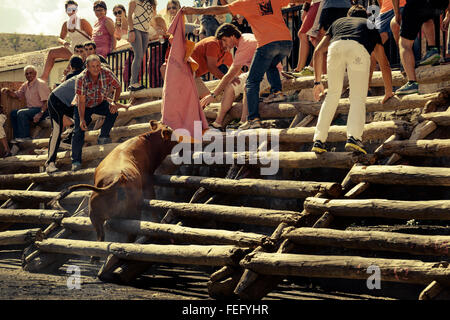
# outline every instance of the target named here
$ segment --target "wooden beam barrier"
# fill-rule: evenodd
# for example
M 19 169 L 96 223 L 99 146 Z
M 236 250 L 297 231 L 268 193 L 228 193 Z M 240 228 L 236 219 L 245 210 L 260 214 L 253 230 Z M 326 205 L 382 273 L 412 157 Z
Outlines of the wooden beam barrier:
M 425 113 L 420 115 L 419 117 L 419 121 L 425 121 L 427 120 L 435 122 L 437 125 L 442 126 L 450 126 L 450 111 L 445 111 L 443 112 L 439 112 Z
M 278 226 L 280 223 L 285 222 L 291 225 L 296 224 L 303 215 L 299 212 L 283 210 L 266 209 L 258 208 L 217 205 L 189 203 L 181 203 L 157 200 L 146 200 L 144 204 L 147 208 L 154 209 L 165 210 L 172 209 L 176 215 L 192 218 L 207 219 L 237 223 L 251 224 L 265 226 Z
M 259 234 L 235 231 L 195 228 L 172 225 L 135 220 L 115 219 L 111 219 L 106 222 L 106 227 L 117 232 L 142 236 L 147 236 L 152 239 L 160 239 L 173 240 L 177 243 L 186 243 L 206 245 L 234 245 L 238 247 L 255 247 L 261 244 L 267 237 Z M 95 231 L 89 218 L 85 217 L 78 217 L 74 218 L 71 217 L 62 219 L 61 225 L 66 228 L 76 231 Z
M 34 243 L 41 251 L 46 252 L 86 256 L 106 257 L 111 254 L 121 259 L 150 262 L 180 264 L 211 266 L 236 265 L 246 250 L 229 245 L 219 246 L 181 245 L 166 245 L 144 244 L 104 242 L 77 240 L 53 239 L 48 239 Z
M 366 112 L 382 112 L 408 109 L 423 108 L 428 101 L 432 101 L 438 104 L 444 104 L 447 100 L 448 95 L 446 91 L 442 91 L 423 95 L 417 94 L 408 95 L 401 97 L 395 96 L 388 100 L 386 103 L 382 104 L 383 97 L 368 97 L 366 101 Z M 262 119 L 285 118 L 294 118 L 298 112 L 310 115 L 318 115 L 320 111 L 321 103 L 311 102 L 286 102 L 266 104 L 262 103 L 259 104 L 259 111 Z M 204 111 L 207 118 L 215 119 L 221 103 L 213 103 L 206 107 Z M 350 104 L 348 99 L 340 99 L 336 112 L 336 114 L 348 114 Z M 230 116 L 234 118 L 240 118 L 242 111 L 242 102 L 235 102 L 229 112 Z
M 248 255 L 241 261 L 240 265 L 244 268 L 250 269 L 260 274 L 270 275 L 333 278 L 354 279 L 358 279 L 366 281 L 368 277 L 367 269 L 371 266 L 377 266 L 381 272 L 381 281 L 422 284 L 426 285 L 435 280 L 444 284 L 450 284 L 450 268 L 444 264 L 432 262 L 423 262 L 419 260 L 386 259 L 378 258 L 366 258 L 354 256 L 331 256 L 296 254 L 266 253 L 260 252 Z
M 50 224 L 54 222 L 60 222 L 68 213 L 65 211 L 56 210 L 34 209 L 0 209 L 0 221 L 3 222 L 26 223 L 46 224 Z
M 43 166 L 48 158 L 48 155 L 18 155 L 0 159 L 0 169 L 8 168 L 8 169 L 21 166 L 26 167 L 36 167 Z M 119 143 L 110 143 L 112 144 L 99 145 L 91 146 L 83 148 L 82 161 L 85 162 L 101 158 L 103 158 L 113 150 Z M 63 152 L 58 152 L 56 162 L 60 164 L 67 164 L 71 163 L 71 151 L 65 151 Z
M 374 155 L 370 154 L 365 155 L 361 154 L 355 154 L 351 152 L 329 152 L 321 154 L 317 154 L 313 152 L 304 152 L 283 151 L 279 152 L 221 152 L 223 153 L 198 152 L 192 153 L 192 159 L 182 164 L 225 165 L 235 164 L 240 165 L 253 165 L 257 167 L 266 168 L 274 167 L 283 168 L 316 168 L 321 167 L 350 169 L 356 163 L 372 164 L 376 161 Z
M 419 167 L 403 165 L 389 166 L 374 165 L 368 166 L 359 166 L 359 165 L 352 168 L 349 175 L 351 180 L 356 183 L 366 182 L 378 184 L 392 184 L 407 185 L 430 186 L 450 186 L 450 168 L 438 167 Z
M 213 192 L 218 192 L 239 195 L 251 195 L 286 198 L 304 198 L 315 195 L 319 192 L 323 192 L 336 198 L 341 192 L 341 187 L 339 183 L 329 182 L 298 181 L 282 180 L 252 179 L 242 179 L 238 180 L 195 176 L 177 176 L 161 175 L 154 177 L 154 183 L 160 186 L 190 188 L 196 188 L 203 187 Z
M 304 228 L 297 228 L 299 229 L 289 230 L 283 234 L 283 238 L 288 239 L 297 244 L 304 245 L 328 246 L 355 249 L 398 252 L 416 255 L 423 255 L 446 256 L 450 256 L 450 236 L 429 236 L 388 232 L 372 231 L 345 231 L 330 229 Z
M 304 200 L 304 207 L 306 211 L 311 214 L 322 214 L 327 211 L 336 216 L 359 217 L 373 217 L 393 219 L 401 219 L 446 220 L 450 220 L 450 200 L 407 201 L 378 199 L 332 199 L 334 200 L 310 197 Z
M 89 180 L 93 181 L 94 174 L 95 168 L 88 168 L 87 169 L 83 169 L 74 172 L 70 171 L 64 171 L 52 173 L 50 176 L 47 172 L 39 173 L 20 173 L 0 175 L 0 188 L 4 189 L 11 186 L 24 185 L 28 185 L 33 182 L 38 183 L 43 183 L 50 182 L 55 185 L 64 183 L 69 182 L 76 182 L 80 181 Z
M 28 244 L 37 240 L 42 240 L 43 238 L 42 234 L 42 230 L 38 228 L 33 229 L 19 230 L 0 232 L 0 245 L 9 245 Z
M 382 149 L 380 153 L 385 156 L 392 155 L 390 154 L 396 153 L 403 156 L 412 156 L 435 157 L 446 157 L 450 156 L 450 139 L 434 139 L 432 140 L 420 140 L 412 141 L 408 140 L 396 141 L 391 141 L 384 144 Z
M 37 191 L 15 190 L 0 190 L 0 200 L 4 200 L 11 199 L 18 202 L 47 202 L 51 200 L 59 194 L 59 192 Z M 79 202 L 85 197 L 89 197 L 92 191 L 74 191 L 63 200 L 64 201 L 66 200 L 70 202 Z

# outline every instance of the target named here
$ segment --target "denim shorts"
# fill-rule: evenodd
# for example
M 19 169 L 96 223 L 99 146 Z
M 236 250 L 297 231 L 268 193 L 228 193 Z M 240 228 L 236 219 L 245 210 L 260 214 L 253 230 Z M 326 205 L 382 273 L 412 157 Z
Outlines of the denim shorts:
M 379 30 L 378 30 L 380 34 L 385 32 L 387 33 L 391 33 L 391 30 L 390 23 L 392 19 L 393 17 L 394 19 L 394 11 L 392 10 L 385 12 L 380 15 L 380 26 Z M 400 10 L 400 14 L 404 13 L 403 12 L 403 8 L 405 7 L 401 7 Z

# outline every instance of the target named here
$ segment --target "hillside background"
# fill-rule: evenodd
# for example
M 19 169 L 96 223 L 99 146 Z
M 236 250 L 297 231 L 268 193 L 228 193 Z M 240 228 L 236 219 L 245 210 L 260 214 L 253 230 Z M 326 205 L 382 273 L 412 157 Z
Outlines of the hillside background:
M 32 35 L 12 33 L 0 33 L 0 57 L 6 56 L 13 55 L 20 53 L 30 52 L 44 49 L 50 47 L 59 46 L 58 41 L 57 43 L 58 36 Z

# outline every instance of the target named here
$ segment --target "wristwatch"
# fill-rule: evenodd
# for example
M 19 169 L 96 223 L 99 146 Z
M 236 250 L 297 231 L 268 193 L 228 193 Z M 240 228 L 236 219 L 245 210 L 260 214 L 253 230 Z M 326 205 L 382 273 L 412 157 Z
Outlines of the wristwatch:
M 321 81 L 315 81 L 314 84 L 314 86 L 321 84 Z

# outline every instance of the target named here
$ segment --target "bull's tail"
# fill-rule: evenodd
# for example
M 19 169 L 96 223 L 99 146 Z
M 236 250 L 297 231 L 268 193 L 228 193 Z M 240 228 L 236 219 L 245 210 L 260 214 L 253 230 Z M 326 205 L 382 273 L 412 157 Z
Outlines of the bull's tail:
M 63 210 L 65 210 L 64 209 L 59 202 L 60 201 L 65 198 L 74 191 L 80 189 L 87 189 L 98 192 L 102 192 L 107 191 L 112 188 L 123 179 L 123 176 L 119 176 L 110 184 L 104 187 L 98 187 L 88 184 L 79 184 L 71 186 L 67 188 L 60 192 L 57 196 L 46 204 L 52 208 Z

